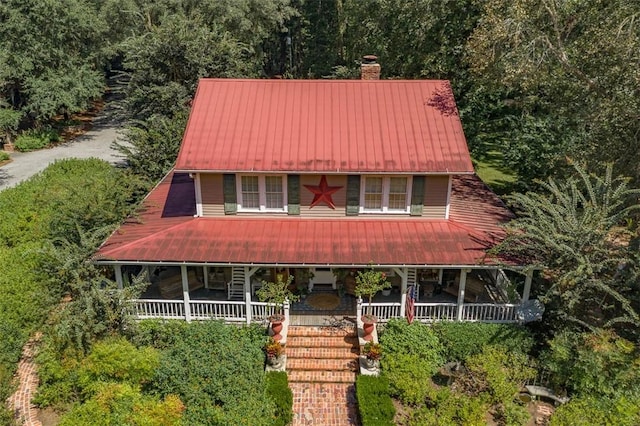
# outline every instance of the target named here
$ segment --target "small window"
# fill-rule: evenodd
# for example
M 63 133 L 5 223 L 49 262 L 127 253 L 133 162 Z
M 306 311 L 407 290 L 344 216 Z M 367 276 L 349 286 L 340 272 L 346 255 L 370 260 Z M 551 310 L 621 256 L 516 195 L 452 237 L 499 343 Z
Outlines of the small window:
M 270 176 L 244 175 L 240 177 L 240 185 L 238 189 L 238 211 L 286 211 L 286 180 L 284 176 Z
M 369 212 L 374 213 L 409 213 L 410 209 L 409 200 L 410 200 L 411 182 L 410 177 L 398 176 L 364 176 L 361 192 L 361 205 L 360 212 L 365 213 Z

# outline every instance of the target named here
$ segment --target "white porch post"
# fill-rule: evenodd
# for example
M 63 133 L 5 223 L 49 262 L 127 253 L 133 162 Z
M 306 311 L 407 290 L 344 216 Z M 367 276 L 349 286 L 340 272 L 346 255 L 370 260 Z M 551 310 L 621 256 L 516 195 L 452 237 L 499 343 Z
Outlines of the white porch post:
M 522 297 L 522 303 L 523 303 L 529 300 L 531 287 L 533 273 L 533 269 L 529 269 L 526 274 L 523 292 Z
M 207 266 L 203 266 L 204 287 L 205 289 L 209 289 L 208 276 L 208 268 Z
M 244 290 L 245 294 L 246 316 L 246 323 L 250 325 L 252 316 L 251 309 L 251 278 L 250 274 L 249 267 L 245 266 L 244 269 Z
M 255 272 L 260 268 L 256 267 L 250 268 L 246 265 L 244 268 L 245 279 L 244 284 L 245 297 L 246 311 L 246 320 L 247 324 L 250 324 L 252 319 L 251 304 L 251 278 Z
M 121 265 L 114 265 L 114 267 L 115 277 L 118 289 L 123 289 L 123 281 L 122 270 Z
M 400 313 L 400 317 L 404 318 L 406 315 L 406 301 L 407 295 L 406 295 L 408 280 L 408 268 L 394 268 L 395 272 L 401 277 L 401 300 Z
M 438 284 L 441 285 L 443 284 L 443 280 L 444 270 L 441 268 L 440 267 L 438 274 Z
M 185 320 L 190 323 L 191 320 L 190 305 L 189 289 L 188 282 L 187 265 L 181 265 L 181 274 L 183 291 L 183 295 L 185 315 Z
M 468 270 L 466 269 L 461 269 L 459 285 L 459 290 L 457 304 L 457 321 L 462 321 L 463 312 L 464 298 L 466 281 L 466 277 Z

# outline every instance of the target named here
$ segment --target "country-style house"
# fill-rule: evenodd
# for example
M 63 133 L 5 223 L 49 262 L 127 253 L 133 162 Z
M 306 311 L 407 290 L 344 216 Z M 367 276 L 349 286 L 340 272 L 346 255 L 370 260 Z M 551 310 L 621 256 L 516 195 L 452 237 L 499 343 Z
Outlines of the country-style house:
M 141 319 L 150 317 L 195 319 L 222 318 L 228 321 L 263 321 L 269 308 L 255 299 L 255 292 L 263 280 L 272 280 L 278 274 L 295 276 L 295 283 L 311 293 L 336 291 L 348 299 L 353 290 L 349 277 L 358 269 L 372 267 L 385 270 L 394 287 L 390 296 L 377 295 L 372 307 L 381 320 L 405 316 L 406 288 L 416 285 L 415 319 L 423 321 L 456 320 L 507 322 L 525 321 L 532 275 L 512 263 L 506 275 L 504 263 L 486 254 L 503 236 L 500 224 L 510 219 L 512 214 L 475 174 L 449 82 L 432 80 L 379 80 L 379 65 L 370 60 L 362 65 L 363 80 L 282 80 L 202 79 L 199 84 L 175 167 L 148 195 L 139 214 L 123 223 L 102 245 L 94 258 L 98 264 L 112 265 L 120 287 L 128 284 L 135 275 L 145 272 L 151 284 L 134 308 Z M 290 320 L 296 321 L 293 307 Z

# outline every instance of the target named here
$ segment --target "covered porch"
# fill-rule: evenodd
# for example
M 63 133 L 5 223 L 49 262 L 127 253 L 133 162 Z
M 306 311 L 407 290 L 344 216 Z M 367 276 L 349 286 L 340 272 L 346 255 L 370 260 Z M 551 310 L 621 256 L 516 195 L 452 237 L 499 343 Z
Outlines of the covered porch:
M 292 289 L 306 298 L 285 307 L 285 314 L 294 323 L 305 324 L 310 316 L 336 315 L 357 318 L 368 305 L 368 301 L 358 301 L 354 294 L 356 272 L 370 266 L 364 265 L 346 267 L 342 265 L 328 266 L 275 265 L 245 266 L 147 264 L 131 265 L 115 264 L 115 279 L 121 287 L 128 285 L 138 277 L 148 284 L 140 299 L 132 301 L 132 313 L 138 319 L 155 318 L 193 320 L 217 319 L 239 323 L 265 322 L 274 309 L 266 303 L 258 301 L 255 295 L 263 280 L 271 281 L 276 279 L 276 275 L 293 276 Z M 423 322 L 443 321 L 524 322 L 528 320 L 527 311 L 530 307 L 529 294 L 531 285 L 532 271 L 525 272 L 516 270 L 505 271 L 497 267 L 476 266 L 472 267 L 439 266 L 415 267 L 378 265 L 376 269 L 385 270 L 393 289 L 387 294 L 377 293 L 370 307 L 381 323 L 393 318 L 401 318 L 407 315 L 407 288 L 415 285 L 417 298 L 413 304 L 415 320 Z M 339 303 L 334 307 L 313 305 L 311 295 L 334 294 Z

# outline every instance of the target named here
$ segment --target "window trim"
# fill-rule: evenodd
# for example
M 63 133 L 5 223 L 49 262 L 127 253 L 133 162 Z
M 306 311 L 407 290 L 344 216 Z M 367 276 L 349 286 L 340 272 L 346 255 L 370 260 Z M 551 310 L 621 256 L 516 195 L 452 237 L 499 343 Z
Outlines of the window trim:
M 287 186 L 287 175 L 285 174 L 261 175 L 244 173 L 246 174 L 237 174 L 236 186 L 237 192 L 237 208 L 238 212 L 269 213 L 285 213 L 288 211 Z M 278 177 L 282 178 L 282 192 L 283 206 L 280 208 L 266 208 L 266 176 L 271 177 Z M 258 186 L 259 208 L 253 208 L 243 207 L 242 186 L 242 177 L 258 177 Z
M 410 214 L 411 205 L 412 175 L 361 175 L 360 194 L 360 199 L 359 214 Z M 382 209 L 365 209 L 366 179 L 368 178 L 382 178 Z M 406 199 L 405 198 L 406 205 L 404 209 L 390 209 L 389 206 L 390 184 L 391 178 L 407 178 Z

